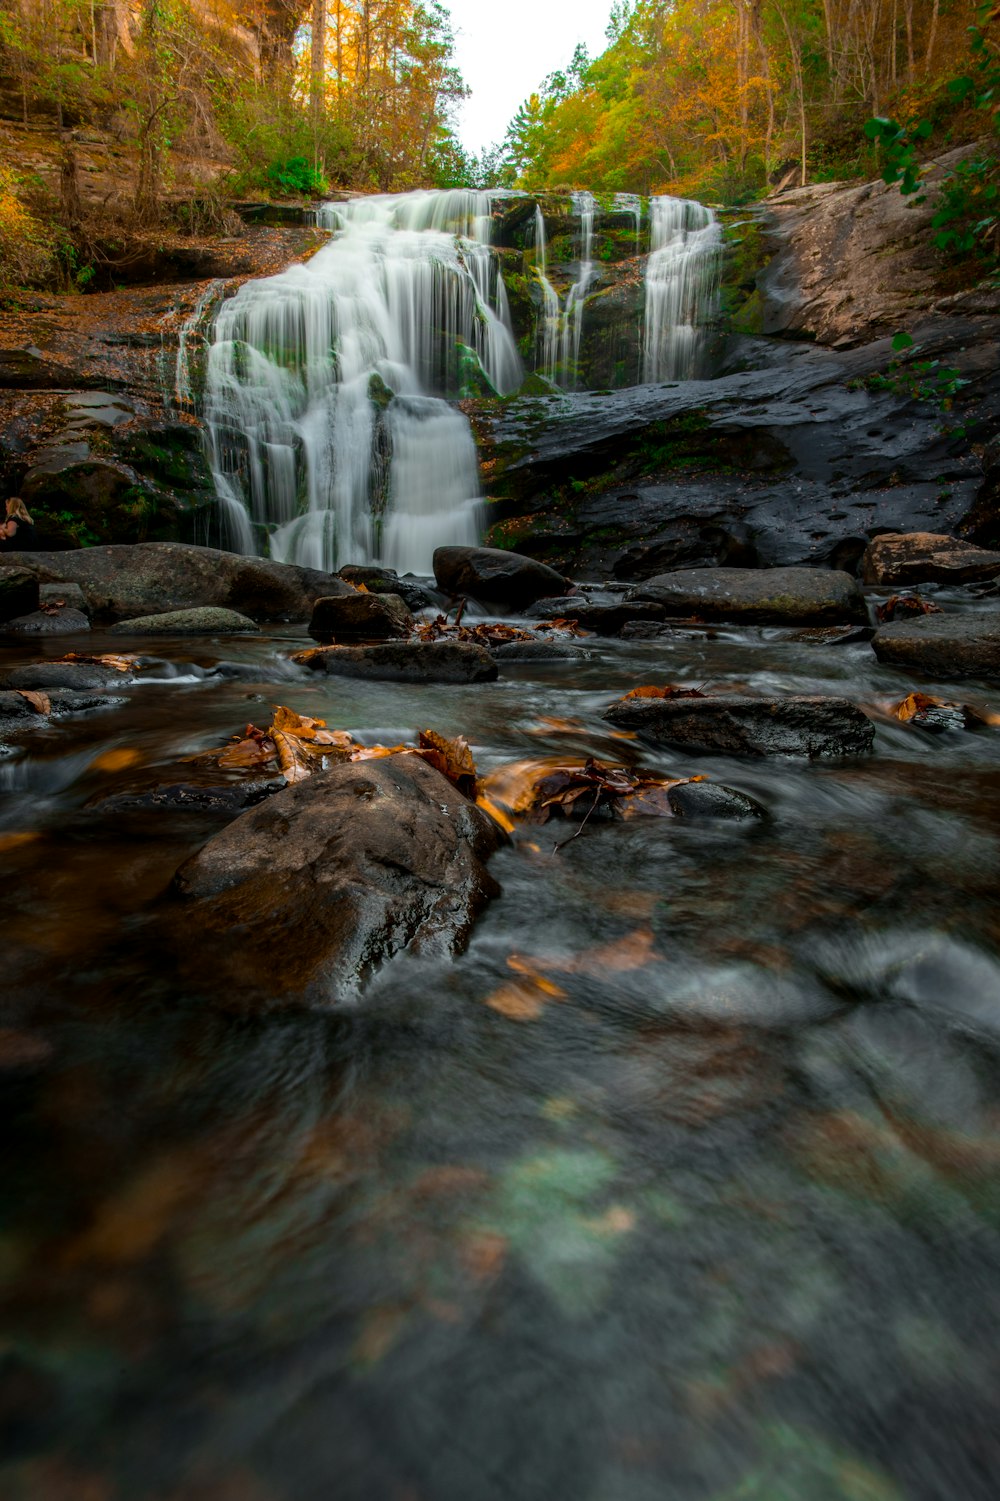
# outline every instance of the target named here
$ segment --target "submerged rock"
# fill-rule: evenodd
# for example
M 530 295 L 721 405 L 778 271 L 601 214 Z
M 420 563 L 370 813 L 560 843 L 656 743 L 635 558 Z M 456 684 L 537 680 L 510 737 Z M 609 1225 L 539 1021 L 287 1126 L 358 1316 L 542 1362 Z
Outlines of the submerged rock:
M 355 592 L 341 597 L 316 599 L 309 627 L 309 635 L 320 642 L 344 641 L 348 642 L 382 640 L 407 637 L 413 628 L 414 621 L 405 603 L 398 595 Z
M 202 635 L 258 633 L 259 628 L 253 620 L 235 611 L 216 607 L 202 607 L 128 619 L 111 626 L 109 633 L 113 635 Z
M 692 820 L 711 820 L 742 821 L 767 818 L 767 809 L 749 795 L 719 783 L 689 781 L 670 788 L 668 792 L 668 801 L 675 816 Z
M 29 690 L 42 693 L 48 700 L 48 707 L 42 702 L 33 702 L 21 691 L 0 689 L 0 734 L 22 734 L 44 726 L 53 719 L 122 706 L 126 701 L 122 698 L 93 692 L 60 690 L 49 693 L 44 690 Z
M 876 538 L 865 551 L 861 566 L 862 576 L 866 583 L 884 585 L 908 585 L 926 582 L 959 583 L 991 579 L 1000 575 L 1000 553 L 986 550 L 948 535 L 924 532 L 884 534 Z
M 627 624 L 638 622 L 663 622 L 666 613 L 662 605 L 649 601 L 593 601 L 582 595 L 542 600 L 527 612 L 532 619 L 550 620 L 563 618 L 575 620 L 581 627 L 601 635 L 615 635 Z
M 39 662 L 12 669 L 0 675 L 0 689 L 6 689 L 50 692 L 63 689 L 89 692 L 132 681 L 131 676 L 98 664 L 66 662 Z
M 578 646 L 571 639 L 554 635 L 551 639 L 524 641 L 514 641 L 504 642 L 490 648 L 490 652 L 496 661 L 502 664 L 506 662 L 512 663 L 523 662 L 564 660 L 578 654 Z
M 873 637 L 872 646 L 879 660 L 890 665 L 916 670 L 943 679 L 955 677 L 980 676 L 994 680 L 1000 679 L 1000 613 L 969 613 L 960 615 L 935 614 L 896 622 L 880 627 Z
M 683 570 L 649 579 L 630 591 L 625 602 L 650 600 L 662 607 L 667 616 L 694 616 L 707 621 L 731 621 L 737 623 L 819 625 L 868 622 L 867 606 L 858 584 L 848 574 L 835 570 L 791 567 L 768 569 L 705 569 Z
M 31 613 L 39 608 L 39 586 L 37 576 L 31 569 L 0 563 L 0 621 L 7 621 Z M 12 555 L 6 554 L 8 560 Z
M 215 607 L 235 609 L 259 621 L 309 619 L 315 598 L 354 592 L 343 580 L 318 571 L 186 544 L 164 542 L 87 548 L 78 551 L 7 554 L 9 564 L 32 573 L 37 581 L 78 583 L 93 618 L 107 622 L 184 609 Z M 37 607 L 37 594 L 31 603 L 11 613 L 19 614 Z
M 733 694 L 718 694 L 701 698 L 623 699 L 606 710 L 603 717 L 621 728 L 631 730 L 655 744 L 672 746 L 698 752 L 744 756 L 788 755 L 815 758 L 869 754 L 874 743 L 874 726 L 860 710 L 846 699 L 817 696 L 796 696 L 780 699 L 756 699 Z
M 494 680 L 498 675 L 498 667 L 489 651 L 476 643 L 442 641 L 438 642 L 395 642 L 364 646 L 337 646 L 298 655 L 296 659 L 312 670 L 340 676 L 403 682 L 477 683 Z
M 520 610 L 544 597 L 565 595 L 571 582 L 545 564 L 531 558 L 504 549 L 450 546 L 436 549 L 433 560 L 435 577 L 441 589 L 453 596 L 466 595 L 489 604 Z
M 326 1005 L 353 998 L 377 968 L 402 950 L 446 956 L 463 948 L 477 914 L 499 890 L 484 863 L 502 839 L 495 824 L 418 756 L 398 754 L 379 761 L 341 764 L 290 787 L 238 818 L 179 869 L 174 886 L 183 903 L 184 963 L 199 981 L 208 976 L 226 986 L 222 1001 L 238 1008 L 267 1009 L 297 1002 Z

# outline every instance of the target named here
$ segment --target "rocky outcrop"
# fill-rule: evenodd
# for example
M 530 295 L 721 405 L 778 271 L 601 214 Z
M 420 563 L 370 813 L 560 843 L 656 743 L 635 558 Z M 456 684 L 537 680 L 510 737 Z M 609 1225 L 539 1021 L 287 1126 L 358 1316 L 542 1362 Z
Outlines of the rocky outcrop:
M 879 660 L 889 665 L 926 674 L 944 680 L 957 677 L 978 676 L 993 682 L 1000 681 L 1000 614 L 979 612 L 959 615 L 934 614 L 891 623 L 878 629 L 873 637 L 872 646 Z
M 570 582 L 554 570 L 532 558 L 501 549 L 448 546 L 435 549 L 433 560 L 435 577 L 440 588 L 452 596 L 469 596 L 489 605 L 520 610 L 545 597 L 565 594 Z
M 763 570 L 705 569 L 671 572 L 646 581 L 632 590 L 626 600 L 653 601 L 668 617 L 691 617 L 706 621 L 730 621 L 743 624 L 820 626 L 832 624 L 868 622 L 867 606 L 858 584 L 846 573 L 823 569 L 781 568 Z
M 779 699 L 752 698 L 733 694 L 715 694 L 703 697 L 625 698 L 605 711 L 604 718 L 620 728 L 630 730 L 653 743 L 703 753 L 758 757 L 776 755 L 814 758 L 858 755 L 870 753 L 874 740 L 874 726 L 860 710 L 846 699 L 816 696 L 795 696 Z
M 296 659 L 312 670 L 336 676 L 409 683 L 439 682 L 460 684 L 493 681 L 499 674 L 492 654 L 484 647 L 472 642 L 430 642 L 414 641 L 318 649 L 299 655 Z
M 236 611 L 217 607 L 203 607 L 174 611 L 124 620 L 111 626 L 110 635 L 205 635 L 258 633 L 258 626 L 253 620 Z
M 175 881 L 185 934 L 183 966 L 199 986 L 209 974 L 236 1008 L 267 1009 L 298 1003 L 326 1006 L 352 999 L 380 966 L 403 951 L 447 955 L 463 948 L 476 915 L 499 890 L 484 864 L 501 839 L 496 825 L 418 756 L 402 754 L 376 761 L 342 764 L 285 789 L 228 826 L 178 871 Z
M 8 554 L 6 563 L 32 572 L 39 581 L 67 581 L 80 586 L 94 620 L 105 623 L 180 610 L 215 606 L 238 611 L 257 621 L 309 619 L 315 599 L 325 595 L 350 594 L 350 586 L 335 577 L 312 570 L 190 545 L 174 543 L 149 543 L 132 546 L 93 547 L 76 551 Z
M 950 536 L 920 532 L 916 533 L 880 535 L 867 548 L 861 563 L 861 575 L 866 583 L 889 586 L 918 584 L 926 582 L 959 583 L 992 579 L 1000 575 L 1000 552 L 991 552 Z

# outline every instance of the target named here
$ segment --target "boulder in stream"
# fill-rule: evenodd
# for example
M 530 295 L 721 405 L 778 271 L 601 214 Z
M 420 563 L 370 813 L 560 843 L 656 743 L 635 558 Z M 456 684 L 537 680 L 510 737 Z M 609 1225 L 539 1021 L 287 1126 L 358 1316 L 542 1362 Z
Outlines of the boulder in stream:
M 39 603 L 39 585 L 37 575 L 29 568 L 11 565 L 6 561 L 0 565 L 0 621 L 7 621 L 37 611 Z M 7 553 L 6 560 L 12 556 Z
M 109 633 L 113 635 L 205 635 L 258 633 L 259 628 L 252 619 L 236 611 L 217 607 L 200 607 L 128 619 L 111 626 Z
M 393 638 L 406 638 L 414 627 L 414 620 L 404 601 L 396 594 L 354 592 L 340 597 L 322 597 L 316 600 L 309 626 L 309 635 L 320 642 L 384 641 Z
M 963 614 L 935 614 L 897 621 L 880 627 L 873 636 L 872 646 L 879 660 L 891 666 L 921 672 L 940 679 L 974 676 L 1000 682 L 1000 613 L 971 612 Z
M 545 597 L 566 595 L 571 582 L 545 564 L 526 556 L 499 548 L 448 546 L 435 549 L 433 560 L 434 575 L 440 588 L 451 596 L 467 596 L 497 607 L 521 610 Z
M 298 654 L 295 659 L 312 670 L 338 676 L 413 683 L 449 683 L 460 684 L 493 681 L 498 675 L 498 667 L 489 650 L 475 643 L 446 641 L 434 642 L 393 642 L 361 646 L 336 646 Z
M 9 637 L 55 636 L 72 635 L 89 632 L 91 628 L 88 616 L 77 609 L 65 608 L 34 611 L 7 621 L 3 625 L 0 634 Z
M 208 973 L 237 1008 L 266 1009 L 297 1003 L 328 1005 L 354 998 L 377 967 L 403 950 L 444 956 L 463 949 L 476 915 L 499 890 L 484 863 L 503 837 L 494 823 L 432 767 L 415 755 L 399 754 L 374 762 L 343 763 L 289 787 L 235 820 L 181 867 L 173 884 L 183 904 L 183 961 L 198 982 Z
M 1000 552 L 986 550 L 949 535 L 924 532 L 882 534 L 869 544 L 862 560 L 861 571 L 865 583 L 890 586 L 919 584 L 924 582 L 961 583 L 992 579 L 1000 575 Z
M 869 754 L 874 743 L 874 726 L 861 710 L 846 699 L 821 696 L 794 696 L 777 699 L 755 698 L 734 694 L 715 694 L 703 697 L 624 698 L 605 711 L 603 718 L 651 742 L 701 753 L 746 756 L 781 755 L 814 758 Z
M 864 597 L 856 581 L 842 571 L 807 567 L 763 569 L 712 568 L 675 571 L 646 580 L 628 593 L 625 603 L 648 600 L 660 605 L 667 616 L 763 625 L 821 625 L 851 623 L 868 624 L 868 613 Z

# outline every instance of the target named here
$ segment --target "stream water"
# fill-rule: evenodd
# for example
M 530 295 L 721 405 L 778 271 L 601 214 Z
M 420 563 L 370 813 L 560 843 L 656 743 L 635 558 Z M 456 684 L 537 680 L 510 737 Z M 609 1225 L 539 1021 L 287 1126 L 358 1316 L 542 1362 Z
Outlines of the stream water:
M 779 631 L 714 629 L 648 643 L 587 639 L 573 662 L 510 667 L 496 684 L 454 689 L 309 678 L 286 661 L 303 637 L 134 643 L 160 657 L 112 710 L 52 727 L 0 761 L 6 936 L 0 1060 L 9 1121 L 0 1251 L 4 1291 L 0 1394 L 4 1501 L 835 1501 L 994 1501 L 999 1463 L 1000 1094 L 1000 733 L 929 734 L 893 721 L 885 711 L 915 686 L 860 645 L 820 646 Z M 214 815 L 99 807 L 124 788 L 178 780 L 180 760 L 268 717 L 275 702 L 390 744 L 425 726 L 469 736 L 481 771 L 523 756 L 584 755 L 716 778 L 758 797 L 771 817 L 751 826 L 658 819 L 592 825 L 555 853 L 569 826 L 526 827 L 491 863 L 503 890 L 453 964 L 401 957 L 352 1011 L 255 1020 L 238 1014 L 238 997 L 180 994 L 150 957 L 160 941 L 185 942 L 167 890 L 174 869 L 221 825 Z M 848 694 L 878 719 L 876 755 L 845 763 L 742 762 L 653 751 L 612 736 L 599 711 L 627 687 L 660 681 Z M 530 1020 L 496 1009 L 514 954 L 533 958 L 559 989 Z M 123 638 L 94 636 L 47 651 L 121 649 Z M 996 694 L 971 682 L 960 697 L 996 710 Z

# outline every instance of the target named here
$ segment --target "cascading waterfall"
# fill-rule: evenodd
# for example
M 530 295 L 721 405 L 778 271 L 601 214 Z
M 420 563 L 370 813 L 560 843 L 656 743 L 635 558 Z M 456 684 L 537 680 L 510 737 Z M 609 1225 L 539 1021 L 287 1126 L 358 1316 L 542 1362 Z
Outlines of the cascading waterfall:
M 553 384 L 557 383 L 558 371 L 560 321 L 560 301 L 547 276 L 547 245 L 544 218 L 540 208 L 536 203 L 534 236 L 536 259 L 535 267 L 542 296 L 541 325 L 540 373 Z
M 581 223 L 581 257 L 577 279 L 570 288 L 563 313 L 559 360 L 560 384 L 566 389 L 573 389 L 577 384 L 585 298 L 593 277 L 593 233 L 596 204 L 594 196 L 587 191 L 572 194 L 573 212 L 579 215 Z
M 624 192 L 616 192 L 614 199 L 614 206 L 617 211 L 631 214 L 635 222 L 636 246 L 636 255 L 641 252 L 642 200 L 638 195 Z
M 335 238 L 309 261 L 268 279 L 246 283 L 217 313 L 207 363 L 204 416 L 226 545 L 243 552 L 267 551 L 276 559 L 329 570 L 347 561 L 376 560 L 401 570 L 429 571 L 434 545 L 478 541 L 481 503 L 474 441 L 466 417 L 443 398 L 462 394 L 471 379 L 505 393 L 519 386 L 523 372 L 512 334 L 504 285 L 490 244 L 491 204 L 487 194 L 458 190 L 359 199 L 323 210 L 319 220 L 335 230 Z
M 651 200 L 651 252 L 646 267 L 643 378 L 648 382 L 696 378 L 700 371 L 706 340 L 705 329 L 717 301 L 721 263 L 722 229 L 711 210 L 696 202 L 661 195 Z

